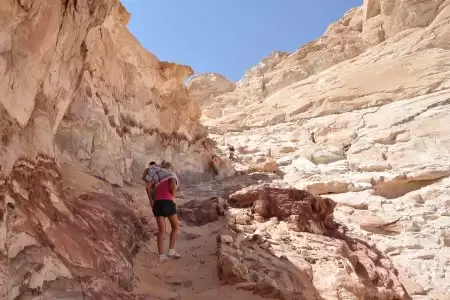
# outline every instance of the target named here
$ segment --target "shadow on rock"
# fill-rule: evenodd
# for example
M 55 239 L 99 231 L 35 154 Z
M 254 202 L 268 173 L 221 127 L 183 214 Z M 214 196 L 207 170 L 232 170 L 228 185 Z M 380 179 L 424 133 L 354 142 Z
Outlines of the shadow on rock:
M 135 253 L 143 236 L 143 228 L 138 215 L 128 205 L 129 199 L 119 193 L 115 196 L 98 193 L 90 193 L 75 197 L 64 187 L 54 159 L 41 155 L 34 161 L 22 159 L 17 161 L 9 176 L 0 186 L 0 207 L 2 222 L 0 232 L 5 232 L 7 237 L 0 235 L 1 266 L 8 264 L 8 268 L 0 268 L 0 275 L 9 279 L 4 283 L 0 282 L 0 296 L 6 292 L 12 300 L 17 297 L 24 299 L 29 295 L 62 299 L 68 297 L 75 299 L 93 298 L 98 299 L 134 299 L 131 293 L 133 286 L 132 257 Z
M 359 239 L 345 234 L 337 223 L 333 221 L 333 213 L 336 203 L 331 199 L 319 197 L 302 190 L 273 188 L 261 185 L 246 188 L 231 195 L 229 201 L 231 207 L 227 222 L 229 226 L 218 238 L 218 270 L 220 278 L 227 284 L 235 284 L 240 288 L 251 290 L 265 297 L 284 299 L 411 299 L 398 278 L 398 273 L 387 256 L 374 247 Z M 247 222 L 241 222 L 242 216 L 246 216 Z

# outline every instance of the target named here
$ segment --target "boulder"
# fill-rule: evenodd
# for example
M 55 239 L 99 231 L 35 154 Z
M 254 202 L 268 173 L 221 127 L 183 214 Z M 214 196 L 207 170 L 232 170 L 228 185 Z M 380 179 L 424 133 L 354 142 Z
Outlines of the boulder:
M 202 200 L 193 200 L 179 206 L 177 208 L 178 215 L 181 221 L 184 221 L 187 225 L 192 226 L 201 226 L 218 220 L 220 216 L 224 216 L 224 200 L 220 198 L 215 197 L 210 199 Z
M 272 160 L 268 160 L 264 159 L 262 162 L 256 163 L 250 166 L 249 170 L 253 172 L 260 172 L 275 173 L 279 172 L 279 169 L 277 164 L 276 161 Z
M 262 223 L 242 225 L 242 231 L 247 232 L 250 227 L 257 227 L 245 238 L 235 238 L 232 244 L 219 238 L 218 265 L 219 278 L 225 283 L 234 285 L 238 288 L 251 291 L 264 297 L 282 299 L 338 299 L 345 295 L 345 299 L 411 299 L 398 278 L 398 273 L 389 258 L 373 246 L 362 240 L 347 234 L 344 229 L 333 221 L 334 201 L 320 197 L 301 190 L 274 188 L 260 186 L 242 190 L 238 193 L 239 197 L 229 200 L 232 206 L 242 200 L 248 205 L 253 199 L 253 213 L 257 216 L 261 216 L 268 221 Z M 221 236 L 227 236 L 229 231 L 224 231 Z

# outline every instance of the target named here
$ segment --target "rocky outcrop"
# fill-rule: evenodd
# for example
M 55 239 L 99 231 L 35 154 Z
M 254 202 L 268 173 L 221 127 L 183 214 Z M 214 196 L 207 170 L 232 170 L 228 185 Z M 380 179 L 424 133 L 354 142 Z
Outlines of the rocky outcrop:
M 319 234 L 327 234 L 329 230 L 334 231 L 336 227 L 333 221 L 333 212 L 336 204 L 332 199 L 317 197 L 305 191 L 293 189 L 271 187 L 266 184 L 247 187 L 231 194 L 228 201 L 232 207 L 239 208 L 252 207 L 252 213 L 260 219 L 269 219 L 273 217 L 292 223 L 290 229 L 297 231 L 307 232 Z M 236 223 L 240 223 L 238 219 L 236 217 Z M 243 222 L 244 225 L 249 222 Z
M 171 160 L 183 180 L 194 182 L 201 178 L 215 147 L 200 124 L 201 112 L 197 103 L 203 104 L 204 120 L 220 148 L 231 143 L 237 150 L 236 159 L 241 170 L 276 172 L 269 177 L 278 185 L 303 189 L 313 194 L 290 189 L 256 187 L 233 194 L 228 215 L 229 230 L 219 236 L 219 273 L 224 281 L 265 296 L 293 299 L 359 299 L 408 299 L 408 293 L 417 299 L 447 299 L 450 293 L 449 276 L 450 143 L 449 74 L 449 0 L 405 1 L 369 0 L 329 27 L 324 36 L 292 53 L 273 52 L 235 84 L 215 73 L 194 77 L 185 88 L 183 81 L 194 72 L 189 67 L 161 61 L 143 49 L 125 28 L 130 16 L 117 0 L 42 0 L 4 2 L 0 7 L 0 285 L 2 297 L 27 299 L 46 298 L 145 299 L 132 293 L 131 256 L 145 234 L 133 198 L 110 186 L 136 182 L 149 160 Z M 222 211 L 214 199 L 180 206 L 180 216 L 188 225 L 198 225 L 217 220 Z M 60 181 L 68 166 L 74 166 L 92 182 L 96 176 L 107 188 L 80 192 L 79 178 L 74 187 Z M 267 176 L 259 174 L 219 188 L 229 192 Z M 223 159 L 221 175 L 233 173 L 231 162 Z
M 131 292 L 133 288 L 132 257 L 144 235 L 143 226 L 139 218 L 130 205 L 132 200 L 118 192 L 113 195 L 102 193 L 84 193 L 80 195 L 73 194 L 63 182 L 54 159 L 44 155 L 39 155 L 36 162 L 25 159 L 19 159 L 6 179 L 2 180 L 0 187 L 0 299 L 31 299 L 36 296 L 46 299 L 60 299 L 68 297 L 72 299 L 135 299 Z
M 199 74 L 194 76 L 189 79 L 186 85 L 187 87 L 189 96 L 197 103 L 204 107 L 208 106 L 212 104 L 216 101 L 216 97 L 234 91 L 236 87 L 235 83 L 231 82 L 223 76 L 219 74 L 213 73 L 207 73 L 203 74 Z M 214 118 L 221 117 L 223 113 L 221 109 L 216 109 L 204 109 L 202 113 L 204 117 L 209 118 Z
M 223 199 L 216 197 L 200 201 L 198 200 L 193 200 L 183 204 L 177 207 L 177 212 L 179 217 L 181 221 L 185 222 L 188 226 L 201 226 L 213 222 L 217 221 L 219 217 L 224 215 L 225 204 Z
M 230 205 L 241 207 L 228 214 L 230 230 L 224 232 L 218 237 L 219 249 L 218 255 L 219 275 L 224 282 L 235 285 L 241 289 L 250 290 L 265 297 L 286 299 L 411 299 L 398 279 L 398 272 L 386 255 L 364 241 L 346 234 L 344 229 L 333 221 L 333 213 L 336 203 L 330 199 L 315 196 L 305 191 L 290 189 L 283 189 L 260 186 L 249 189 L 245 189 L 230 197 Z M 242 208 L 252 205 L 252 209 L 246 215 Z M 243 216 L 247 216 L 247 222 L 242 222 Z
M 406 285 L 411 295 L 417 299 L 446 299 L 450 296 L 448 253 L 446 242 L 446 227 L 449 223 L 449 207 L 445 201 L 450 195 L 448 184 L 450 168 L 450 132 L 445 124 L 450 122 L 449 68 L 446 62 L 450 59 L 449 34 L 450 1 L 380 1 L 374 0 L 350 11 L 340 20 L 329 27 L 323 36 L 290 54 L 272 54 L 248 72 L 236 85 L 235 91 L 219 95 L 202 110 L 221 110 L 220 117 L 204 119 L 219 147 L 225 150 L 227 144 L 252 151 L 237 151 L 237 159 L 248 167 L 263 159 L 274 161 L 284 176 L 277 184 L 304 190 L 317 195 L 325 195 L 339 202 L 334 216 L 352 231 L 372 241 L 388 254 L 397 268 L 404 271 L 401 280 L 415 283 Z M 419 248 L 423 253 L 415 254 Z
M 186 85 L 189 95 L 193 100 L 198 102 L 200 105 L 204 105 L 208 100 L 212 101 L 214 97 L 224 93 L 231 92 L 236 88 L 235 84 L 227 79 L 222 75 L 215 73 L 204 73 L 202 74 L 198 74 L 190 77 Z
M 0 12 L 1 25 L 0 34 L 0 108 L 1 120 L 0 171 L 8 175 L 18 157 L 34 158 L 38 152 L 57 157 L 61 161 L 75 165 L 108 182 L 122 186 L 126 182 L 136 182 L 149 161 L 171 160 L 182 178 L 195 179 L 196 174 L 202 174 L 211 151 L 203 143 L 207 134 L 199 121 L 201 113 L 197 103 L 191 101 L 183 84 L 184 79 L 194 73 L 190 67 L 160 61 L 142 47 L 126 28 L 129 15 L 119 1 L 72 1 L 46 0 L 42 1 L 19 1 L 3 3 Z
M 289 120 L 295 120 L 344 112 L 364 108 L 378 106 L 382 104 L 423 94 L 424 90 L 439 91 L 445 86 L 446 71 L 439 67 L 447 58 L 448 1 L 424 1 L 417 3 L 406 1 L 398 1 L 391 5 L 388 1 L 368 1 L 360 8 L 352 9 L 339 21 L 329 26 L 324 35 L 317 40 L 303 46 L 294 53 L 273 53 L 247 72 L 237 84 L 237 89 L 233 92 L 220 95 L 203 107 L 204 111 L 221 110 L 220 119 L 216 116 L 206 121 L 207 125 L 218 127 L 224 131 L 246 127 L 271 125 Z M 406 70 L 405 76 L 396 76 L 396 70 Z M 431 62 L 425 57 L 435 57 Z
M 183 181 L 194 182 L 201 178 L 213 152 L 206 138 L 207 133 L 199 121 L 201 113 L 198 104 L 190 100 L 183 80 L 194 73 L 190 67 L 160 61 L 142 47 L 126 28 L 130 16 L 118 0 L 89 1 L 85 0 L 41 0 L 37 1 L 2 1 L 0 8 L 0 299 L 149 299 L 146 295 L 138 296 L 133 291 L 133 268 L 131 260 L 146 232 L 142 227 L 150 221 L 141 214 L 143 210 L 130 196 L 115 187 L 137 182 L 149 161 L 170 160 Z M 82 186 L 92 184 L 91 188 L 85 190 Z M 62 180 L 62 175 L 70 177 L 68 181 Z

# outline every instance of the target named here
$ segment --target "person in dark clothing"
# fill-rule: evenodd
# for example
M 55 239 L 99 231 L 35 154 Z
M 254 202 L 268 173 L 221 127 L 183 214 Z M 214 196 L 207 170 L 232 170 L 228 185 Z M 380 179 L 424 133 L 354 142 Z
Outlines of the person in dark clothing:
M 235 149 L 231 144 L 228 148 L 229 152 L 230 151 L 229 155 L 229 159 L 232 160 L 236 159 L 235 158 L 234 153 Z
M 215 177 L 219 175 L 219 170 L 218 166 L 219 162 L 219 159 L 217 155 L 213 155 L 210 162 L 210 166 L 212 170 L 213 174 L 214 178 Z

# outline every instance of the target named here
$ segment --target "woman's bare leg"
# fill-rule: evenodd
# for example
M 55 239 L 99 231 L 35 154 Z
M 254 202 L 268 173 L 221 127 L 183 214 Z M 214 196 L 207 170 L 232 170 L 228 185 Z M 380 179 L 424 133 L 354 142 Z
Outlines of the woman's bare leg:
M 157 225 L 158 225 L 157 242 L 158 251 L 159 255 L 163 255 L 164 253 L 164 241 L 165 237 L 164 236 L 166 231 L 166 227 L 165 218 L 163 217 L 156 217 Z
M 169 245 L 169 249 L 174 249 L 175 243 L 178 235 L 179 227 L 179 221 L 177 215 L 178 214 L 175 214 L 169 217 L 168 218 L 170 222 L 171 228 L 170 241 Z

